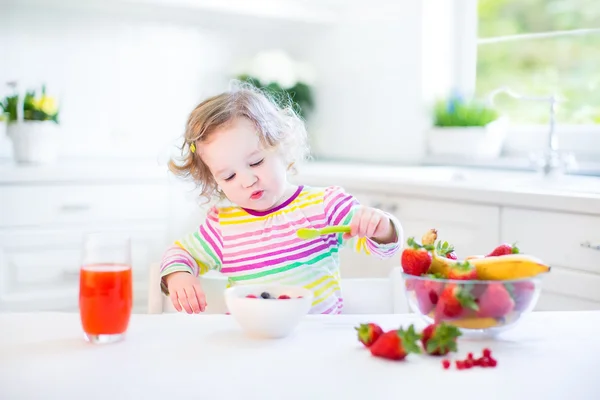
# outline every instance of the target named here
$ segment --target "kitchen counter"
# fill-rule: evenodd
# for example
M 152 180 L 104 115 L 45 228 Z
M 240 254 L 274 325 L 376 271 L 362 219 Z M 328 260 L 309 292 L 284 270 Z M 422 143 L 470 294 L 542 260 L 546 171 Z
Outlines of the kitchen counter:
M 166 183 L 169 176 L 168 168 L 165 163 L 160 163 L 156 160 L 133 160 L 111 159 L 90 161 L 75 159 L 73 160 L 63 160 L 51 165 L 17 165 L 9 161 L 0 162 L 0 184 L 12 184 L 41 183 L 45 184 L 77 182 L 86 181 L 120 183 L 133 181 L 138 182 L 157 181 Z
M 293 178 L 297 183 L 308 182 L 312 185 L 340 185 L 350 190 L 358 190 L 378 192 L 383 194 L 433 198 L 470 203 L 520 207 L 592 214 L 600 216 L 600 177 L 567 175 L 546 178 L 535 173 L 505 170 L 442 166 L 395 166 L 353 163 L 325 162 L 311 162 L 300 167 L 298 175 Z
M 596 399 L 600 388 L 600 382 L 594 375 L 600 368 L 600 343 L 594 335 L 600 328 L 600 311 L 584 312 L 539 312 L 531 314 L 521 324 L 494 340 L 459 339 L 457 358 L 464 358 L 469 351 L 480 355 L 483 348 L 490 347 L 499 365 L 494 369 L 444 370 L 438 357 L 411 354 L 401 363 L 372 357 L 357 340 L 354 328 L 359 322 L 379 322 L 385 330 L 416 322 L 418 330 L 424 327 L 415 315 L 369 315 L 307 316 L 291 336 L 278 340 L 258 340 L 245 337 L 230 316 L 177 314 L 133 315 L 126 339 L 116 344 L 97 346 L 83 342 L 78 313 L 0 313 L 0 399 L 199 399 L 378 399 L 398 397 L 420 399 L 528 399 L 561 400 L 572 398 L 579 400 Z
M 483 204 L 523 207 L 600 215 L 600 177 L 567 175 L 554 178 L 545 178 L 532 172 L 461 167 L 433 166 L 397 166 L 353 163 L 316 161 L 301 165 L 299 174 L 292 178 L 295 182 L 316 185 L 340 185 L 352 190 L 360 189 L 374 192 L 451 200 Z M 167 166 L 155 160 L 116 160 L 85 162 L 81 160 L 63 161 L 51 166 L 16 166 L 10 163 L 0 163 L 0 184 L 14 185 L 32 183 L 50 184 L 86 181 L 118 183 L 136 182 L 185 183 L 169 174 Z

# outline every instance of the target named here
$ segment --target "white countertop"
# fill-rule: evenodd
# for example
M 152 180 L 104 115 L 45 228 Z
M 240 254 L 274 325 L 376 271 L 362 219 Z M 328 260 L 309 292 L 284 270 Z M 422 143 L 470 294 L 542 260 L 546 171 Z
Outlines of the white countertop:
M 600 342 L 596 337 L 600 327 L 600 311 L 584 312 L 539 312 L 531 314 L 519 325 L 495 340 L 460 339 L 458 358 L 464 358 L 468 352 L 479 353 L 488 346 L 499 363 L 495 369 L 443 370 L 440 358 L 422 355 L 411 355 L 401 363 L 373 357 L 356 339 L 354 328 L 359 322 L 379 322 L 385 330 L 416 322 L 416 315 L 368 315 L 308 316 L 290 337 L 279 340 L 255 340 L 244 337 L 230 316 L 173 314 L 133 315 L 126 341 L 110 345 L 96 346 L 83 342 L 78 314 L 56 313 L 0 314 L 0 399 L 181 399 L 372 399 L 526 399 L 563 400 L 569 398 L 580 400 L 597 399 L 600 387 L 597 374 L 600 369 Z M 422 330 L 423 324 L 418 320 L 417 328 Z
M 133 159 L 125 160 L 116 158 L 103 160 L 63 160 L 51 165 L 18 165 L 10 161 L 0 162 L 0 184 L 22 184 L 39 183 L 43 184 L 66 183 L 106 182 L 110 183 L 151 181 L 165 183 L 169 177 L 168 169 L 165 163 L 157 160 L 141 159 L 137 160 Z
M 567 175 L 556 178 L 544 178 L 532 172 L 440 166 L 393 166 L 358 163 L 320 162 L 315 161 L 300 166 L 300 173 L 292 179 L 299 183 L 308 183 L 314 185 L 339 185 L 351 190 L 363 190 L 390 194 L 483 204 L 524 207 L 600 215 L 600 177 Z M 129 160 L 115 159 L 102 161 L 64 160 L 52 166 L 17 166 L 12 163 L 0 163 L 0 185 L 75 183 L 105 182 L 109 183 L 130 182 L 153 182 L 161 184 L 169 182 L 185 183 L 169 174 L 166 164 L 158 160 Z
M 349 190 L 362 190 L 394 195 L 411 196 L 416 198 L 423 197 L 469 203 L 522 207 L 593 214 L 600 215 L 600 177 L 566 175 L 555 178 L 545 178 L 535 173 L 515 171 L 444 166 L 396 166 L 350 163 L 324 162 L 316 162 L 303 165 L 295 179 L 299 183 L 309 181 L 315 185 L 340 185 Z

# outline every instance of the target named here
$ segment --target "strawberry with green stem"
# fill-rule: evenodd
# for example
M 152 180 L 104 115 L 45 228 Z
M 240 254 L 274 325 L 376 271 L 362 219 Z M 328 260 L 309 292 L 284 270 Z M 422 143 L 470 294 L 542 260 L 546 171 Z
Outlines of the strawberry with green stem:
M 447 241 L 441 242 L 443 241 L 438 241 L 435 247 L 436 253 L 441 256 L 450 259 L 456 260 L 458 258 L 457 257 L 454 251 L 454 246 L 450 245 Z
M 441 293 L 435 310 L 435 315 L 436 321 L 442 320 L 446 318 L 456 318 L 461 316 L 465 311 L 470 310 L 476 311 L 480 308 L 472 294 L 469 286 L 461 286 L 454 284 L 448 284 Z
M 507 255 L 512 254 L 520 254 L 520 251 L 515 242 L 515 243 L 511 244 L 513 245 L 505 243 L 496 247 L 493 251 L 486 255 L 486 257 L 499 256 Z
M 365 347 L 370 347 L 373 343 L 377 341 L 379 337 L 383 334 L 382 328 L 378 325 L 374 323 L 368 323 L 364 324 L 361 324 L 354 329 L 357 331 L 358 339 Z
M 448 279 L 463 280 L 477 280 L 477 271 L 473 264 L 468 261 L 463 262 L 457 262 L 450 267 L 448 273 Z
M 401 256 L 401 264 L 404 272 L 411 275 L 420 276 L 427 272 L 432 262 L 432 257 L 429 251 L 433 250 L 433 245 L 422 245 L 416 242 L 413 237 L 409 237 L 407 241 L 407 248 L 404 249 Z
M 439 356 L 448 354 L 450 351 L 455 352 L 457 351 L 457 338 L 462 335 L 461 331 L 456 327 L 442 322 L 441 323 L 428 325 L 422 332 L 421 341 L 424 349 L 427 354 Z
M 393 360 L 404 360 L 409 353 L 422 354 L 421 349 L 417 343 L 422 336 L 416 332 L 414 326 L 410 325 L 405 331 L 402 327 L 396 330 L 389 331 L 380 336 L 378 340 L 369 347 L 372 356 Z

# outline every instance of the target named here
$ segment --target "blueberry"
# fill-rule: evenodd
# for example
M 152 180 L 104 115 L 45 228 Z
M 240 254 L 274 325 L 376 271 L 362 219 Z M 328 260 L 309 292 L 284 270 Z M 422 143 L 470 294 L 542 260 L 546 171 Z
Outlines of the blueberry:
M 271 295 L 267 292 L 262 292 L 260 296 L 264 299 L 270 299 L 271 297 Z

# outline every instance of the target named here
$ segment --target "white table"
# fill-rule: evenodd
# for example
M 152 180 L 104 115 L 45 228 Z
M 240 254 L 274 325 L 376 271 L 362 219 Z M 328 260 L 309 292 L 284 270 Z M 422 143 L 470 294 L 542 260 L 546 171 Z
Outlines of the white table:
M 307 316 L 291 337 L 279 340 L 255 340 L 244 337 L 230 316 L 171 314 L 133 316 L 126 340 L 116 344 L 97 346 L 83 342 L 78 314 L 56 313 L 0 314 L 0 400 L 39 399 L 49 400 L 136 399 L 336 399 L 518 399 L 568 399 L 583 400 L 600 398 L 600 311 L 586 312 L 542 312 L 532 314 L 518 326 L 494 341 L 460 340 L 458 356 L 462 358 L 470 351 L 480 354 L 483 347 L 490 347 L 498 361 L 496 369 L 442 370 L 440 358 L 410 355 L 403 363 L 374 358 L 357 341 L 353 327 L 360 322 L 374 321 L 389 329 L 415 322 L 420 329 L 424 326 L 414 315 L 383 315 Z

